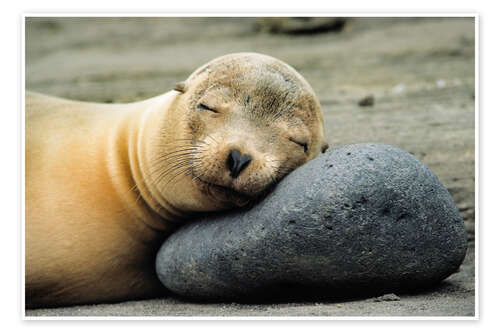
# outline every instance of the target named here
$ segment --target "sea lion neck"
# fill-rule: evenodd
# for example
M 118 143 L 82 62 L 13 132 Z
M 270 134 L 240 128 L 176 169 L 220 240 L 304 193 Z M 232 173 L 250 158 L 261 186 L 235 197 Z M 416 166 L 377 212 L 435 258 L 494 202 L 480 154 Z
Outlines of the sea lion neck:
M 145 101 L 131 104 L 129 109 L 124 112 L 120 120 L 113 129 L 109 138 L 108 168 L 117 192 L 127 209 L 133 213 L 138 219 L 151 228 L 158 231 L 169 231 L 172 227 L 171 222 L 182 220 L 186 214 L 175 208 L 157 189 L 148 177 L 147 168 L 147 162 L 148 146 L 153 145 L 151 129 L 157 126 L 162 116 L 158 109 L 168 113 L 168 105 L 173 97 L 172 91 Z

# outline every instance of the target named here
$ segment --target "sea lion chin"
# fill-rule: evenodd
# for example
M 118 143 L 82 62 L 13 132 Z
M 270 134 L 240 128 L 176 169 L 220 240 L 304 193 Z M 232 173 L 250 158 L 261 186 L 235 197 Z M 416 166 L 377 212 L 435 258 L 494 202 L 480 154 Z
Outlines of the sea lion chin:
M 202 66 L 171 91 L 144 101 L 127 104 L 103 104 L 78 102 L 32 93 L 26 95 L 26 307 L 34 307 L 107 302 L 157 296 L 166 291 L 154 273 L 154 256 L 162 241 L 183 221 L 196 214 L 244 206 L 264 196 L 273 186 L 294 169 L 315 157 L 328 147 L 323 134 L 323 120 L 320 105 L 309 84 L 292 67 L 272 57 L 254 53 L 238 53 L 220 57 Z
M 241 193 L 237 192 L 233 189 L 218 185 L 214 184 L 207 184 L 207 188 L 206 190 L 208 195 L 212 196 L 216 200 L 222 202 L 228 202 L 233 204 L 239 207 L 244 207 L 250 203 L 258 197 L 251 197 Z

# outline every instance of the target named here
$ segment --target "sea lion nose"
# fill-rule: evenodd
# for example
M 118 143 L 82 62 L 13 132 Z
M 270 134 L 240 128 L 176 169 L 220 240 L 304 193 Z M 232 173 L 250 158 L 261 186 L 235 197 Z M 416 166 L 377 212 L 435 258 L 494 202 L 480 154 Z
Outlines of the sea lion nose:
M 240 151 L 236 149 L 232 149 L 229 153 L 226 163 L 227 163 L 227 166 L 230 171 L 230 176 L 233 178 L 237 178 L 244 169 L 249 165 L 252 160 L 252 157 L 248 155 L 242 155 Z

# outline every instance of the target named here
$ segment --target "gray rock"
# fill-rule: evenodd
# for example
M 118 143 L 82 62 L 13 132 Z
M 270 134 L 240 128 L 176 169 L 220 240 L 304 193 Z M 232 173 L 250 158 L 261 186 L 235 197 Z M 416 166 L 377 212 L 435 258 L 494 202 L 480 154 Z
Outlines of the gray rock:
M 303 295 L 346 296 L 392 292 L 427 287 L 437 283 L 456 271 L 464 259 L 467 247 L 465 226 L 449 193 L 427 167 L 413 156 L 397 148 L 382 144 L 354 144 L 329 151 L 296 170 L 283 179 L 269 196 L 249 210 L 222 214 L 198 220 L 181 228 L 168 238 L 157 255 L 157 272 L 160 279 L 169 290 L 184 296 L 204 300 L 222 299 L 231 300 L 261 299 L 266 297 Z
M 358 105 L 363 107 L 368 106 L 374 106 L 375 102 L 375 98 L 374 95 L 369 95 L 361 99 L 358 103 Z
M 395 293 L 389 293 L 391 294 L 387 294 L 374 298 L 373 301 L 376 302 L 385 302 L 396 301 L 400 301 L 400 297 L 394 294 Z

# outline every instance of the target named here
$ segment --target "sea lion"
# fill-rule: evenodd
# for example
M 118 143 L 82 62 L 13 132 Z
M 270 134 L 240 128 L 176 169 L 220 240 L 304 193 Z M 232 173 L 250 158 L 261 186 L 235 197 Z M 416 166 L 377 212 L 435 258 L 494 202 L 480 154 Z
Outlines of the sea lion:
M 154 269 L 155 255 L 163 240 L 183 221 L 196 214 L 242 206 L 261 197 L 289 172 L 328 149 L 323 132 L 323 120 L 320 105 L 310 85 L 292 67 L 272 57 L 253 53 L 239 53 L 220 57 L 202 66 L 171 91 L 144 101 L 127 104 L 102 104 L 73 101 L 27 92 L 26 97 L 26 214 L 25 303 L 27 308 L 119 301 L 151 297 L 163 294 L 165 289 L 157 278 Z

